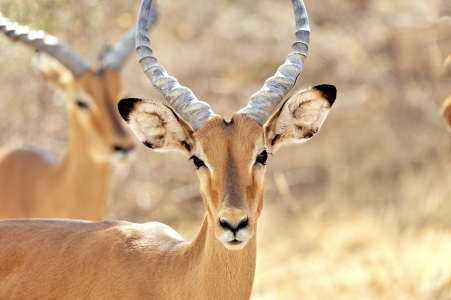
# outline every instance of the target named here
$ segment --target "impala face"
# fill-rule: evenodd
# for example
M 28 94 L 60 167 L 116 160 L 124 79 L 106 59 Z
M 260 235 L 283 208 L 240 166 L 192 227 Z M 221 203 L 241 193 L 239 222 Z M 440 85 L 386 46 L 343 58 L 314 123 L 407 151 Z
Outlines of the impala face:
M 61 89 L 65 94 L 67 98 L 67 108 L 73 122 L 84 135 L 80 137 L 92 159 L 99 163 L 111 162 L 116 163 L 127 163 L 133 155 L 133 150 L 134 146 L 129 135 L 126 130 L 116 108 L 117 103 L 119 99 L 121 88 L 121 79 L 118 71 L 110 69 L 103 70 L 97 74 L 89 70 L 76 79 L 72 76 L 71 72 L 64 67 L 56 60 L 42 53 L 36 53 L 34 59 L 35 66 L 51 86 Z
M 125 129 L 122 121 L 116 108 L 121 88 L 121 81 L 119 73 L 110 69 L 105 69 L 97 74 L 89 71 L 78 79 L 78 91 L 74 100 L 70 102 L 74 107 L 75 115 L 81 125 L 87 133 L 87 139 L 89 139 L 89 152 L 96 161 L 103 162 L 109 161 L 113 163 L 127 163 L 133 155 L 133 150 L 134 146 L 128 134 Z
M 235 114 L 230 122 L 227 122 L 219 116 L 210 117 L 194 136 L 195 145 L 191 157 L 196 168 L 201 184 L 201 190 L 209 216 L 215 228 L 215 236 L 230 250 L 242 249 L 253 235 L 256 223 L 260 215 L 263 205 L 263 191 L 266 160 L 269 154 L 265 145 L 263 128 L 254 121 L 240 114 Z
M 239 250 L 245 247 L 246 243 L 254 236 L 255 228 L 263 207 L 264 189 L 264 177 L 267 159 L 270 153 L 276 151 L 281 144 L 292 142 L 302 142 L 310 139 L 317 133 L 326 117 L 336 97 L 336 88 L 329 85 L 321 85 L 298 93 L 289 99 L 284 104 L 263 127 L 245 115 L 236 112 L 229 123 L 221 117 L 213 114 L 205 121 L 198 131 L 194 132 L 190 125 L 168 107 L 158 102 L 138 99 L 125 99 L 120 101 L 118 106 L 121 115 L 145 146 L 157 151 L 177 150 L 182 152 L 192 160 L 200 180 L 200 190 L 206 207 L 208 220 L 215 230 L 215 236 L 228 250 Z

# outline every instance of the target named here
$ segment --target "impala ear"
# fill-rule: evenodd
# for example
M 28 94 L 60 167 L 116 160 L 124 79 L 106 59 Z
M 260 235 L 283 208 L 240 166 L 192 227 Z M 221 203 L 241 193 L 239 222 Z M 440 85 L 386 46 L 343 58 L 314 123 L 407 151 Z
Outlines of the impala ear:
M 36 70 L 42 75 L 45 80 L 51 87 L 65 91 L 71 86 L 74 81 L 74 78 L 71 72 L 65 67 L 56 59 L 43 52 L 40 52 L 36 50 L 33 56 L 32 62 Z
M 439 19 L 432 24 L 431 27 L 426 29 L 425 32 L 428 38 L 432 38 L 437 44 L 438 48 L 440 51 L 442 56 L 443 64 L 445 68 L 445 73 L 451 73 L 451 54 L 450 56 L 451 48 L 451 44 L 450 40 L 451 34 L 451 16 L 446 16 Z
M 332 85 L 319 85 L 297 93 L 290 97 L 274 115 L 270 119 L 265 126 L 265 138 L 268 149 L 272 152 L 276 151 L 278 147 L 284 143 L 295 142 L 303 142 L 308 140 L 314 136 L 319 130 L 336 98 L 336 88 Z
M 451 96 L 449 96 L 444 102 L 442 105 L 441 109 L 441 113 L 445 119 L 446 125 L 448 130 L 451 132 Z
M 194 140 L 192 139 L 193 131 L 189 124 L 180 117 L 176 115 L 172 109 L 156 101 L 130 98 L 119 101 L 118 106 L 120 114 L 143 144 L 148 147 L 157 151 L 178 150 L 188 154 L 193 147 Z

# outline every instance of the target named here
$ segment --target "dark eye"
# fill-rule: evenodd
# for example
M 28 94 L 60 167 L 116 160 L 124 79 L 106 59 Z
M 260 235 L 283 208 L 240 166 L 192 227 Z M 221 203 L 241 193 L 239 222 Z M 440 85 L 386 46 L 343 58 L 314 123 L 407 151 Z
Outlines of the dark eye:
M 268 156 L 268 152 L 269 151 L 265 150 L 257 157 L 256 161 L 257 163 L 261 163 L 262 165 L 266 165 L 266 163 Z
M 196 169 L 198 169 L 203 166 L 204 166 L 204 162 L 201 160 L 196 156 L 192 156 L 191 158 L 196 167 Z
M 89 108 L 88 104 L 87 104 L 84 102 L 78 99 L 77 98 L 76 103 L 78 107 L 83 109 L 87 109 Z

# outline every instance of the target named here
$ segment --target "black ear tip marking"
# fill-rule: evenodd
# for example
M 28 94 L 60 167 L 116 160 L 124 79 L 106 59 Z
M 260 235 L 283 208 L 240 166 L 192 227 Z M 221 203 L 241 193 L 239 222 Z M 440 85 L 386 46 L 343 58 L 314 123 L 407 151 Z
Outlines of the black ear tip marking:
M 129 122 L 129 115 L 133 110 L 135 106 L 135 104 L 141 101 L 141 99 L 131 98 L 127 98 L 129 99 L 124 99 L 119 101 L 118 104 L 118 109 L 121 116 L 126 122 Z
M 147 147 L 151 149 L 154 149 L 154 147 L 150 142 L 146 141 L 144 141 L 143 144 Z
M 332 106 L 336 99 L 337 91 L 336 87 L 332 85 L 324 84 L 323 85 L 319 85 L 314 87 L 315 90 L 320 91 L 325 99 L 329 102 L 330 106 Z

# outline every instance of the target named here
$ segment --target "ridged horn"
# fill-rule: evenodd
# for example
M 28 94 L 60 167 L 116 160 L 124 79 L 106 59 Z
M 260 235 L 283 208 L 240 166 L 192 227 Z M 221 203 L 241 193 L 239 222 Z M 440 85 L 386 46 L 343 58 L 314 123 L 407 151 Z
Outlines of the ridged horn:
M 180 85 L 178 81 L 173 77 L 169 76 L 165 68 L 158 64 L 151 48 L 148 34 L 148 30 L 150 19 L 150 13 L 152 4 L 152 0 L 143 0 L 141 6 L 138 17 L 136 37 L 136 50 L 139 60 L 144 72 L 151 82 L 154 87 L 170 104 L 193 128 L 196 132 L 202 126 L 205 121 L 213 112 L 208 104 L 198 100 L 189 88 Z
M 243 114 L 254 120 L 259 124 L 263 126 L 273 113 L 277 106 L 295 85 L 297 80 L 301 73 L 307 55 L 310 31 L 307 13 L 303 0 L 292 0 L 296 23 L 296 38 L 292 48 L 292 52 L 288 55 L 284 64 L 280 66 L 275 75 L 267 80 L 261 90 L 252 96 L 248 105 L 238 112 Z
M 132 26 L 116 44 L 109 49 L 107 53 L 104 57 L 101 62 L 101 66 L 104 68 L 109 68 L 117 70 L 121 70 L 127 59 L 131 55 L 135 49 L 135 44 L 136 26 Z M 157 5 L 154 4 L 151 9 L 148 24 L 148 30 L 150 30 L 155 23 L 158 17 Z
M 15 22 L 12 22 L 0 13 L 0 31 L 14 41 L 18 41 L 31 46 L 41 51 L 45 52 L 56 59 L 63 64 L 66 68 L 70 70 L 75 77 L 78 77 L 89 69 L 89 64 L 82 59 L 82 57 L 68 46 L 60 42 L 56 37 L 52 36 L 41 30 L 37 31 L 32 30 L 27 26 L 22 26 Z

